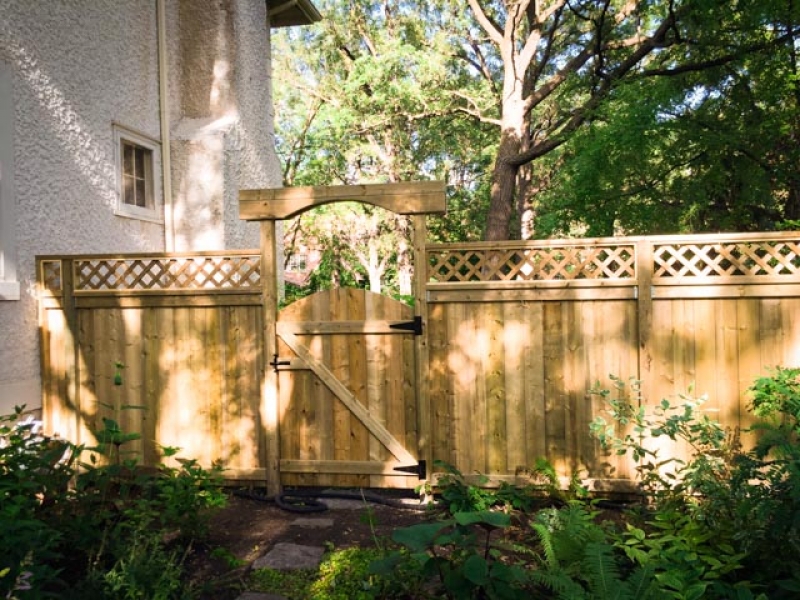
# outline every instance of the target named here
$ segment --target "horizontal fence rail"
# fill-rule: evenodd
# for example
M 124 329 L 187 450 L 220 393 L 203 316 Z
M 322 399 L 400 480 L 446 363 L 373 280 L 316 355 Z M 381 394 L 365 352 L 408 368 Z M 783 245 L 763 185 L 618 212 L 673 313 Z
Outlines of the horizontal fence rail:
M 800 232 L 669 236 L 426 245 L 416 276 L 425 281 L 421 337 L 425 351 L 415 386 L 425 386 L 429 404 L 414 411 L 429 418 L 431 458 L 446 461 L 465 473 L 484 473 L 494 480 L 516 482 L 543 456 L 552 462 L 564 479 L 577 474 L 600 490 L 623 489 L 636 475 L 630 459 L 606 455 L 589 435 L 588 424 L 605 409 L 591 388 L 611 386 L 609 376 L 640 378 L 645 402 L 673 399 L 690 389 L 709 396 L 703 409 L 734 430 L 745 431 L 750 424 L 748 387 L 770 367 L 800 365 Z M 125 426 L 144 434 L 139 449 L 148 462 L 157 459 L 159 443 L 193 449 L 204 461 L 224 460 L 233 479 L 259 478 L 266 473 L 261 379 L 272 357 L 264 357 L 263 280 L 260 251 L 213 253 L 38 257 L 42 341 L 43 407 L 48 428 L 90 446 L 102 416 L 108 416 L 107 399 L 149 406 L 142 414 L 126 411 Z M 126 363 L 124 392 L 113 386 L 114 360 Z M 317 414 L 303 412 L 295 426 L 317 430 Z M 658 451 L 683 456 L 687 448 L 666 446 Z M 285 440 L 302 438 L 289 431 Z

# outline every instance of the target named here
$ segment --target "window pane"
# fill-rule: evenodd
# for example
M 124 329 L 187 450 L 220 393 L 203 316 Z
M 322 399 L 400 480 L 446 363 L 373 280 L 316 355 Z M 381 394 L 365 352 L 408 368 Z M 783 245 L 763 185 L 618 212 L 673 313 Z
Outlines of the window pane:
M 127 175 L 123 175 L 123 202 L 126 204 L 135 204 L 134 189 L 134 182 L 133 178 Z
M 119 145 L 120 195 L 120 206 L 132 207 L 133 213 L 126 213 L 126 216 L 144 216 L 149 218 L 148 211 L 153 211 L 153 217 L 158 217 L 155 213 L 156 205 L 154 194 L 155 185 L 153 168 L 154 150 L 144 143 L 134 142 L 135 137 L 126 138 L 119 134 L 118 141 Z
M 149 151 L 145 149 L 140 147 L 136 147 L 135 152 L 135 166 L 134 164 L 135 171 L 135 175 L 137 179 L 144 179 L 145 175 L 145 163 L 146 157 L 149 153 Z
M 134 167 L 134 148 L 132 145 L 125 143 L 122 144 L 123 156 L 123 175 L 132 175 Z
M 136 185 L 136 205 L 142 207 L 146 207 L 146 183 L 144 179 L 138 179 L 138 177 L 135 181 Z

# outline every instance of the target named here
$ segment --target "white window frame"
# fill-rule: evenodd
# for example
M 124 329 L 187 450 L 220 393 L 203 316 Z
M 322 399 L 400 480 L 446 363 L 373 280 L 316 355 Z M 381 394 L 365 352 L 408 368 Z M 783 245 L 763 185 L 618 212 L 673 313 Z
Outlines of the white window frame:
M 0 60 L 0 301 L 20 300 L 20 286 L 17 276 L 16 217 L 16 202 L 14 182 L 14 128 L 13 73 L 9 65 Z
M 115 212 L 118 216 L 163 224 L 163 204 L 160 174 L 161 156 L 161 147 L 159 141 L 124 126 L 113 123 L 113 134 L 117 180 L 117 206 Z M 150 202 L 150 206 L 142 207 L 126 203 L 123 196 L 123 144 L 131 144 L 149 151 L 151 160 L 146 173 L 147 196 Z

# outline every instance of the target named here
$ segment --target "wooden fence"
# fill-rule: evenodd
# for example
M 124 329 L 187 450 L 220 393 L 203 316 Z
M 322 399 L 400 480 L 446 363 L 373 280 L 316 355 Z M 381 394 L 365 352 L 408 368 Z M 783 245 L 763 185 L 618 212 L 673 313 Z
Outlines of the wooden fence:
M 424 318 L 418 386 L 419 415 L 430 415 L 429 438 L 420 440 L 419 458 L 446 460 L 465 473 L 481 472 L 499 480 L 514 480 L 520 469 L 546 456 L 564 477 L 577 473 L 601 489 L 632 479 L 634 464 L 602 453 L 588 432 L 588 423 L 603 409 L 598 398 L 587 392 L 598 383 L 610 386 L 609 375 L 641 378 L 646 401 L 674 397 L 694 386 L 695 394 L 709 394 L 705 408 L 731 428 L 748 426 L 746 388 L 769 367 L 800 365 L 800 233 L 785 233 L 429 245 L 424 250 L 425 297 L 416 310 Z M 159 444 L 180 446 L 206 463 L 221 458 L 233 479 L 257 479 L 265 475 L 266 447 L 261 381 L 265 370 L 259 252 L 176 256 L 163 254 L 92 257 L 39 257 L 44 405 L 47 428 L 79 442 L 92 443 L 92 434 L 115 409 L 105 406 L 146 405 L 148 410 L 122 410 L 122 427 L 144 433 L 137 448 L 147 462 L 156 459 Z M 124 363 L 124 386 L 114 386 L 114 361 Z
M 115 418 L 126 432 L 141 433 L 141 440 L 125 444 L 122 450 L 141 457 L 145 464 L 155 464 L 160 456 L 160 446 L 181 447 L 181 456 L 190 456 L 209 466 L 216 459 L 224 463 L 231 478 L 260 478 L 265 459 L 260 390 L 264 367 L 259 254 L 228 253 L 181 256 L 161 254 L 83 257 L 41 257 L 38 261 L 41 290 L 43 413 L 47 429 L 88 447 L 95 444 L 94 432 L 103 429 L 103 418 Z M 121 363 L 122 385 L 115 385 L 116 363 Z

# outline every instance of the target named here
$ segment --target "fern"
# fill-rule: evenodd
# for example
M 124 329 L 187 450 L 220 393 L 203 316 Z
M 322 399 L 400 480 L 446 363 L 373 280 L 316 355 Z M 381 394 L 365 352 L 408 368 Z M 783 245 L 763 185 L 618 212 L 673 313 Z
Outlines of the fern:
M 654 570 L 649 566 L 644 567 L 639 567 L 633 571 L 625 582 L 628 588 L 631 600 L 648 600 L 655 597 Z
M 540 552 L 540 568 L 531 575 L 534 583 L 551 591 L 558 598 L 566 600 L 577 600 L 582 598 L 594 600 L 648 600 L 653 597 L 655 586 L 652 568 L 637 568 L 625 580 L 620 561 L 624 558 L 617 554 L 614 546 L 602 528 L 594 522 L 597 514 L 579 503 L 575 503 L 561 509 L 540 512 L 536 521 L 531 525 L 539 540 Z
M 593 597 L 598 598 L 615 598 L 619 600 L 628 599 L 628 595 L 620 595 L 623 591 L 620 581 L 619 570 L 613 552 L 613 547 L 607 544 L 594 542 L 585 546 L 584 558 L 581 562 L 583 577 L 587 582 Z
M 558 569 L 534 571 L 531 575 L 531 580 L 534 584 L 545 588 L 554 593 L 557 598 L 567 600 L 588 600 L 591 598 L 580 584 L 574 580 L 572 576 L 564 570 Z
M 555 551 L 553 544 L 552 532 L 542 523 L 533 523 L 532 526 L 538 537 L 541 545 L 544 556 L 544 565 L 551 569 L 557 569 L 559 566 Z

